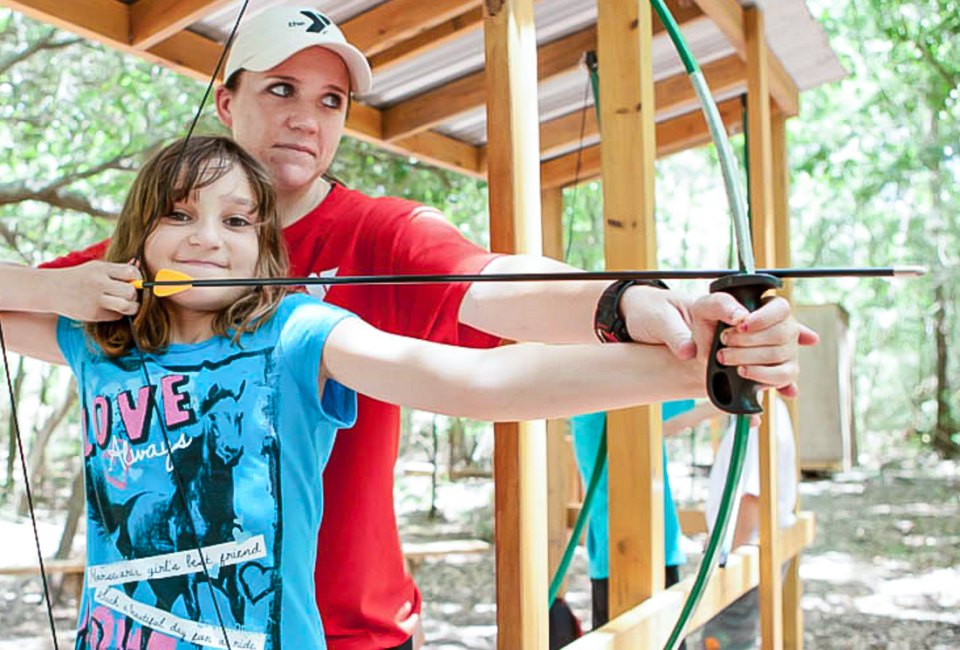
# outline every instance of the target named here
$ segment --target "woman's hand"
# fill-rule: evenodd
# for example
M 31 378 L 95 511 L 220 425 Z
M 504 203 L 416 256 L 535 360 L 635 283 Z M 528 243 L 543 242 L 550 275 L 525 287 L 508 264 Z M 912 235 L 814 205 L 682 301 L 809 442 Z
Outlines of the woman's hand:
M 78 321 L 88 322 L 117 320 L 122 317 L 136 314 L 139 308 L 138 294 L 132 282 L 142 278 L 139 269 L 132 265 L 99 261 L 92 261 L 75 267 L 38 271 L 44 274 L 44 283 L 50 297 L 50 306 L 48 310 Z

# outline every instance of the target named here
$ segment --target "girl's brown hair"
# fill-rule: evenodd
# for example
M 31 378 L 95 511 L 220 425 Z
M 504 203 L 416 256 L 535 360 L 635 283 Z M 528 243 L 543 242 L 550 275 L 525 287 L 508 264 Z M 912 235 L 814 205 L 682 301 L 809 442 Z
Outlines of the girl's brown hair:
M 169 145 L 151 158 L 140 170 L 127 196 L 105 259 L 111 262 L 125 263 L 133 259 L 141 260 L 141 271 L 145 278 L 152 278 L 157 269 L 147 268 L 144 256 L 144 246 L 147 238 L 161 217 L 171 214 L 175 203 L 187 199 L 190 193 L 210 185 L 238 166 L 247 178 L 256 202 L 256 212 L 260 218 L 258 226 L 259 255 L 255 270 L 256 277 L 283 277 L 287 271 L 287 258 L 283 244 L 274 188 L 267 172 L 256 160 L 229 138 L 210 136 L 195 136 Z M 159 299 L 146 289 L 142 295 L 141 306 L 133 321 L 134 337 L 127 319 L 88 324 L 85 329 L 106 355 L 116 357 L 127 353 L 137 344 L 146 352 L 160 352 L 170 344 L 171 329 L 169 313 L 163 299 Z M 243 332 L 253 332 L 274 313 L 286 291 L 282 287 L 258 286 L 216 315 L 213 324 L 214 334 L 225 336 L 232 330 L 235 342 Z

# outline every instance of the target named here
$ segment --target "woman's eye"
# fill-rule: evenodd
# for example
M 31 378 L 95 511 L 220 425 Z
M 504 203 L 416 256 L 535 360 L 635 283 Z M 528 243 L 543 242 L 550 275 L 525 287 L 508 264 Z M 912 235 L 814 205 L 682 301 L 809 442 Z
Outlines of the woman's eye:
M 288 97 L 292 96 L 294 90 L 291 84 L 284 82 L 279 82 L 269 86 L 266 91 L 271 94 L 280 97 Z
M 334 93 L 329 93 L 324 95 L 321 101 L 324 106 L 334 109 L 340 109 L 343 105 L 344 99 L 341 95 Z

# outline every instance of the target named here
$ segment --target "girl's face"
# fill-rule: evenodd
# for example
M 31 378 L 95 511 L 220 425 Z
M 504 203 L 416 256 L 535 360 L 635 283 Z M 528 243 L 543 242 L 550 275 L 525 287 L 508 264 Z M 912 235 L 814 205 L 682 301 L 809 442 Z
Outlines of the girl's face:
M 318 47 L 311 47 L 292 56 L 279 65 L 265 72 L 243 71 L 238 87 L 232 91 L 222 86 L 217 91 L 217 111 L 222 122 L 231 130 L 235 140 L 270 170 L 278 193 L 297 193 L 308 189 L 330 166 L 343 132 L 349 95 L 349 73 L 342 59 L 331 51 Z
M 176 203 L 169 214 L 160 216 L 145 245 L 145 262 L 154 274 L 160 269 L 177 270 L 195 278 L 250 277 L 254 275 L 259 256 L 259 217 L 255 196 L 244 173 L 236 164 L 214 182 L 200 189 L 191 191 L 185 199 Z M 234 302 L 250 289 L 242 287 L 205 287 L 185 291 L 163 299 L 177 308 L 173 313 L 181 315 L 186 311 L 214 315 Z

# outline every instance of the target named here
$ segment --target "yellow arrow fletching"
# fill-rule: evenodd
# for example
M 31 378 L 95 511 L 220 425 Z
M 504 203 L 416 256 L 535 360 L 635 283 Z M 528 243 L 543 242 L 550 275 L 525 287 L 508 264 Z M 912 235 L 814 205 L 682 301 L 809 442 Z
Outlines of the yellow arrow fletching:
M 166 297 L 174 295 L 187 290 L 192 286 L 193 278 L 188 275 L 178 271 L 167 269 L 161 269 L 155 274 L 154 282 L 179 282 L 183 284 L 152 286 L 154 294 L 158 297 Z

